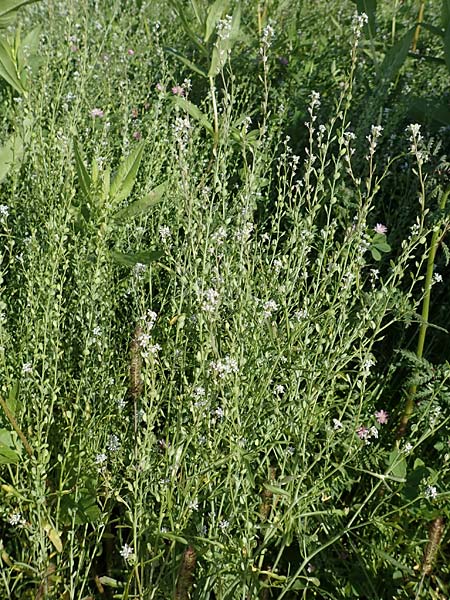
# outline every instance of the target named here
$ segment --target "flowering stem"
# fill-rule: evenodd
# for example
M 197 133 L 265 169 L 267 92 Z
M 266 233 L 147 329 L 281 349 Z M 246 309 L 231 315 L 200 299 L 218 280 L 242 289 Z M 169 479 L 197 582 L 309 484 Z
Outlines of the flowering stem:
M 428 326 L 429 312 L 434 265 L 436 253 L 441 232 L 439 228 L 436 228 L 432 236 L 430 246 L 430 250 L 427 263 L 427 269 L 424 287 L 424 297 L 421 316 L 421 322 L 416 353 L 417 357 L 421 360 L 423 353 L 426 333 Z M 397 446 L 399 440 L 405 435 L 408 422 L 414 411 L 414 399 L 417 389 L 417 385 L 411 385 L 408 390 L 406 404 L 402 415 L 397 433 Z M 439 206 L 442 212 L 445 208 L 450 191 L 450 187 L 448 187 L 443 194 Z
M 218 114 L 216 97 L 214 81 L 213 77 L 209 77 L 212 102 L 213 107 L 214 123 L 214 150 L 217 146 L 219 135 L 219 131 Z

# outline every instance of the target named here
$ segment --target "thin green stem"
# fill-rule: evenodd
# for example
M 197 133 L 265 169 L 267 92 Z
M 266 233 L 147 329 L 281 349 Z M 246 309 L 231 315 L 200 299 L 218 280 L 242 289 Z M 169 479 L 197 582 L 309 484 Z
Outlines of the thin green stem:
M 27 453 L 31 457 L 33 457 L 34 453 L 26 437 L 20 428 L 13 414 L 2 397 L 0 397 L 0 406 L 2 407 L 5 414 L 11 425 L 19 437 Z
M 423 356 L 425 339 L 428 326 L 431 292 L 435 259 L 439 240 L 441 232 L 438 226 L 432 234 L 430 246 L 430 251 L 428 256 L 427 267 L 424 289 L 424 295 L 418 341 L 416 355 L 420 360 Z M 417 385 L 411 385 L 408 390 L 406 403 L 397 434 L 397 446 L 399 441 L 405 434 L 409 420 L 413 413 L 415 404 L 415 397 L 417 390 Z M 445 208 L 450 191 L 450 187 L 445 190 L 442 196 L 439 207 L 442 212 Z

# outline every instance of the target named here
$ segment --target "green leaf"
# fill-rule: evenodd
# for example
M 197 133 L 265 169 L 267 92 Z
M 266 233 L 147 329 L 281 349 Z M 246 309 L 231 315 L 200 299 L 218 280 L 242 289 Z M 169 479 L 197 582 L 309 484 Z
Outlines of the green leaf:
M 24 154 L 23 142 L 21 136 L 17 134 L 13 134 L 2 148 L 0 148 L 0 183 L 4 180 L 8 174 L 12 166 L 21 162 Z
M 6 402 L 9 409 L 13 416 L 17 415 L 16 414 L 17 407 L 19 403 L 18 397 L 19 393 L 19 380 L 16 380 L 9 393 L 8 398 Z
M 141 142 L 121 164 L 111 184 L 110 193 L 110 198 L 116 202 L 120 202 L 128 197 L 131 192 L 135 182 L 144 150 L 145 142 Z
M 164 50 L 168 53 L 174 56 L 195 72 L 206 78 L 208 74 L 204 70 L 196 65 L 179 52 L 174 49 L 169 47 L 165 47 Z
M 395 477 L 401 478 L 405 478 L 407 471 L 407 465 L 405 455 L 402 451 L 397 448 L 389 453 L 388 461 L 389 473 Z
M 146 196 L 130 204 L 126 207 L 120 210 L 115 214 L 114 219 L 117 222 L 133 217 L 148 211 L 161 201 L 162 197 L 165 192 L 167 185 L 167 181 L 166 181 L 155 188 Z
M 384 242 L 380 243 L 377 243 L 373 244 L 373 248 L 374 247 L 379 251 L 383 253 L 387 253 L 391 251 L 391 247 L 388 243 Z
M 229 4 L 228 0 L 215 0 L 209 9 L 208 14 L 206 21 L 206 24 L 204 41 L 208 42 L 212 34 L 215 30 L 218 22 L 228 8 Z
M 136 254 L 123 253 L 113 250 L 110 251 L 111 256 L 115 262 L 121 265 L 125 266 L 132 267 L 139 263 L 144 264 L 149 264 L 159 259 L 164 253 L 161 251 L 146 251 L 135 253 Z
M 118 581 L 110 577 L 106 576 L 100 576 L 99 579 L 100 583 L 105 586 L 110 587 L 117 588 L 119 585 Z
M 188 545 L 189 543 L 185 538 L 179 535 L 169 532 L 165 532 L 161 534 L 164 539 L 168 539 L 170 540 L 179 542 L 185 545 Z
M 445 126 L 450 125 L 450 109 L 446 103 L 433 102 L 429 102 L 421 98 L 415 98 L 410 101 L 409 116 L 415 121 L 424 122 L 428 120 L 431 120 L 437 123 Z
M 37 0 L 0 0 L 0 18 L 12 12 L 16 11 L 20 8 L 28 4 L 35 2 Z
M 169 0 L 170 4 L 175 8 L 177 14 L 181 21 L 182 25 L 196 47 L 202 54 L 206 56 L 209 52 L 207 50 L 201 42 L 199 36 L 193 31 L 185 14 L 185 9 L 182 5 L 178 0 Z
M 26 90 L 18 72 L 16 63 L 13 58 L 13 50 L 9 44 L 5 39 L 0 39 L 0 76 L 12 87 L 20 94 L 22 95 L 26 94 Z
M 175 104 L 184 110 L 189 114 L 196 120 L 213 136 L 214 131 L 212 126 L 209 122 L 206 116 L 194 104 L 187 100 L 178 96 L 173 98 L 174 104 Z
M 446 28 L 444 36 L 444 57 L 447 68 L 447 69 L 450 73 L 450 25 Z
M 263 483 L 263 487 L 274 494 L 287 497 L 290 497 L 290 493 L 288 491 L 276 486 L 267 483 Z
M 373 259 L 377 261 L 381 260 L 382 256 L 380 252 L 373 246 L 371 248 L 371 252 Z
M 91 193 L 92 181 L 84 163 L 81 152 L 78 142 L 74 139 L 74 151 L 76 166 L 77 173 L 81 190 L 86 199 L 91 200 Z
M 382 80 L 386 82 L 391 80 L 395 77 L 407 58 L 409 52 L 416 28 L 414 26 L 407 31 L 402 38 L 395 43 L 388 51 L 385 56 L 381 65 L 380 71 Z
M 18 452 L 14 449 L 15 445 L 13 441 L 12 434 L 11 432 L 5 429 L 0 429 L 0 464 L 17 464 L 20 457 Z

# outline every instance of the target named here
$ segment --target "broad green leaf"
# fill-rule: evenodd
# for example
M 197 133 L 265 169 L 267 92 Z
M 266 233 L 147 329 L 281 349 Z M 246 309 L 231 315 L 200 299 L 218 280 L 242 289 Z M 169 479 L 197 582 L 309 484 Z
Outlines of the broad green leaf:
M 141 142 L 129 155 L 121 164 L 111 184 L 110 193 L 110 198 L 116 202 L 120 202 L 128 197 L 131 192 L 135 182 L 142 157 L 145 143 Z
M 112 578 L 105 575 L 100 577 L 99 578 L 100 583 L 105 586 L 110 587 L 117 588 L 119 585 L 118 581 Z
M 391 80 L 395 77 L 407 58 L 415 32 L 415 26 L 407 31 L 402 38 L 391 47 L 386 54 L 381 65 L 380 70 L 381 78 L 386 82 Z
M 43 528 L 47 535 L 49 539 L 57 551 L 58 553 L 62 553 L 63 547 L 62 541 L 60 536 L 56 529 L 49 524 L 45 524 Z
M 375 243 L 373 246 L 378 250 L 381 252 L 386 253 L 391 251 L 391 248 L 389 244 L 385 242 L 381 242 L 383 243 Z
M 0 464 L 17 464 L 19 460 L 19 454 L 14 450 L 6 446 L 0 444 Z
M 165 47 L 165 51 L 174 56 L 195 72 L 206 78 L 207 74 L 206 72 L 173 48 Z
M 91 194 L 92 181 L 84 163 L 81 152 L 78 142 L 74 139 L 74 151 L 76 166 L 77 173 L 81 190 L 86 199 L 90 200 Z
M 200 123 L 212 136 L 213 134 L 213 127 L 209 122 L 206 116 L 194 104 L 187 100 L 181 97 L 176 96 L 173 100 L 175 104 L 184 110 Z
M 374 247 L 371 247 L 371 252 L 373 259 L 377 261 L 381 260 L 382 256 L 380 252 Z
M 144 264 L 149 264 L 159 259 L 164 253 L 160 251 L 145 251 L 132 254 L 126 253 L 122 253 L 114 250 L 110 251 L 111 256 L 115 262 L 121 265 L 125 266 L 132 267 L 139 263 Z
M 226 51 L 216 45 L 214 45 L 211 58 L 211 62 L 210 67 L 208 73 L 208 77 L 215 77 L 220 71 L 225 61 L 224 59 L 226 56 Z M 220 44 L 220 39 L 218 43 Z
M 8 42 L 4 39 L 0 39 L 0 76 L 12 87 L 20 94 L 25 94 L 26 90 L 17 70 L 17 66 L 13 58 L 12 49 Z
M 165 532 L 161 534 L 163 538 L 179 542 L 185 545 L 188 545 L 189 543 L 185 538 L 179 535 L 169 532 Z
M 428 120 L 432 120 L 439 124 L 447 126 L 450 125 L 450 109 L 447 103 L 429 102 L 421 98 L 416 98 L 411 101 L 409 112 L 410 117 L 415 121 L 423 122 Z
M 447 69 L 450 73 L 450 25 L 446 28 L 444 36 L 444 57 L 447 68 Z
M 397 448 L 389 453 L 388 461 L 389 473 L 395 477 L 401 478 L 405 478 L 407 471 L 407 465 L 405 455 L 402 451 Z
M 11 12 L 3 16 L 0 16 L 0 29 L 5 29 L 13 25 L 14 22 L 16 17 L 16 13 L 15 12 Z
M 114 217 L 114 220 L 118 222 L 138 215 L 148 211 L 155 205 L 160 202 L 167 186 L 167 182 L 164 182 L 152 190 L 149 194 L 142 198 L 131 203 L 131 204 L 117 212 Z
M 30 4 L 37 0 L 0 0 L 0 18 L 7 14 L 17 10 L 25 5 Z
M 205 34 L 204 41 L 208 42 L 212 34 L 215 30 L 218 22 L 228 8 L 229 4 L 228 0 L 215 0 L 209 9 L 208 14 L 206 21 Z
M 15 416 L 17 407 L 19 403 L 18 397 L 19 393 L 19 380 L 16 380 L 9 393 L 7 401 L 7 405 L 13 416 Z
M 13 134 L 2 148 L 0 148 L 0 183 L 4 180 L 8 174 L 12 166 L 21 162 L 23 157 L 24 151 L 22 138 L 17 134 Z

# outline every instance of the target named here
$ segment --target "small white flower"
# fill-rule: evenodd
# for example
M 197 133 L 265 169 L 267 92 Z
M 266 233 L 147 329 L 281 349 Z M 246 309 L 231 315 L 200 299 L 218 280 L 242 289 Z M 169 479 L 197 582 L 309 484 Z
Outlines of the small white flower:
M 426 498 L 429 499 L 435 499 L 437 496 L 437 488 L 434 486 L 428 485 L 426 488 L 424 493 Z
M 22 373 L 25 374 L 30 374 L 33 372 L 33 368 L 31 363 L 27 362 L 22 365 Z
M 273 300 L 269 300 L 263 303 L 263 316 L 266 318 L 270 318 L 274 312 L 278 310 L 278 306 L 276 302 Z
M 134 552 L 134 551 L 133 547 L 127 544 L 124 544 L 120 552 L 120 555 L 127 561 L 133 556 Z
M 147 265 L 146 265 L 142 263 L 136 263 L 133 268 L 133 274 L 137 277 L 141 277 L 147 270 Z
M 440 283 L 444 280 L 443 279 L 442 275 L 438 273 L 434 273 L 433 278 L 433 282 L 436 283 Z
M 295 452 L 295 447 L 291 446 L 288 446 L 287 449 L 288 454 L 290 454 L 292 456 Z
M 190 510 L 197 511 L 199 507 L 198 499 L 195 499 L 189 503 L 188 507 Z
M 203 293 L 204 299 L 202 306 L 202 310 L 206 312 L 210 313 L 214 312 L 218 304 L 219 300 L 219 294 L 215 289 L 210 288 Z
M 339 430 L 343 428 L 343 424 L 338 420 L 339 419 L 333 418 L 333 426 L 334 430 Z
M 121 445 L 118 436 L 112 433 L 109 437 L 107 445 L 107 449 L 111 452 L 116 452 L 120 449 Z
M 100 336 L 101 332 L 101 330 L 100 326 L 95 326 L 93 329 L 92 334 L 93 332 L 94 337 L 96 337 Z
M 8 519 L 8 521 L 11 526 L 23 526 L 26 524 L 26 520 L 25 520 L 20 512 L 13 512 Z
M 161 241 L 164 243 L 171 240 L 172 236 L 171 229 L 167 226 L 162 226 L 160 227 L 159 228 L 159 233 Z
M 299 322 L 308 318 L 308 314 L 309 314 L 307 309 L 302 309 L 300 310 L 295 312 L 293 316 L 295 317 L 293 318 Z
M 0 205 L 0 217 L 5 218 L 7 218 L 9 214 L 9 207 L 6 205 L 2 205 L 4 204 Z
M 214 410 L 214 414 L 220 419 L 224 417 L 224 411 L 222 407 L 219 407 Z
M 194 398 L 199 399 L 197 398 L 203 397 L 205 396 L 205 392 L 206 393 L 204 388 L 200 386 L 197 386 L 193 391 Z
M 227 520 L 221 520 L 218 525 L 221 530 L 224 530 L 228 528 L 229 526 L 229 521 Z
M 285 390 L 285 388 L 283 385 L 279 384 L 275 386 L 274 391 L 273 390 L 274 395 L 280 395 L 284 394 Z
M 212 361 L 210 364 L 210 368 L 219 378 L 223 379 L 229 375 L 233 374 L 238 372 L 238 365 L 236 360 L 229 357 L 230 356 L 225 356 L 224 360 Z
M 102 465 L 107 459 L 107 457 L 105 453 L 100 453 L 96 455 L 95 460 L 95 464 L 98 465 Z

